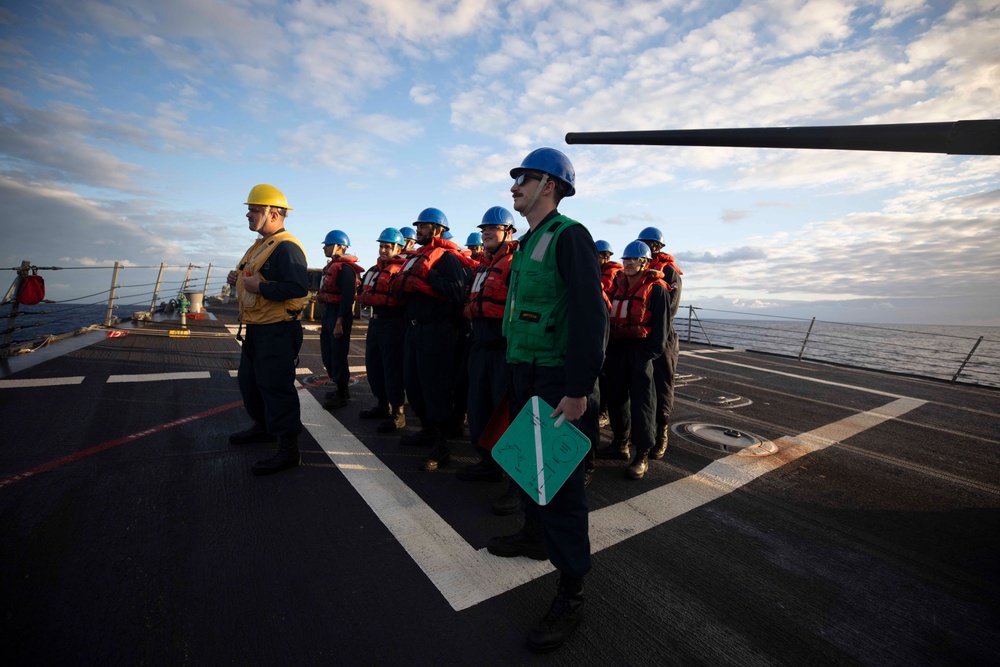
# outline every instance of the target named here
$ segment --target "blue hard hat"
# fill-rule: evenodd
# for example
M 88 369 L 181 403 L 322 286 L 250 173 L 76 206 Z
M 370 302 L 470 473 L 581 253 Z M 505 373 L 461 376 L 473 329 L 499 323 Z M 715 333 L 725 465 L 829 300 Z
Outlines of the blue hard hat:
M 402 246 L 405 240 L 399 229 L 389 227 L 383 230 L 376 241 L 381 242 L 391 243 Z
M 658 228 L 652 227 L 647 227 L 640 232 L 637 238 L 642 241 L 654 241 L 662 244 L 664 242 L 662 233 Z
M 482 234 L 479 232 L 473 232 L 468 235 L 466 243 L 466 246 L 483 246 L 483 241 Z
M 350 246 L 350 240 L 347 234 L 340 230 L 331 230 L 326 236 L 323 243 L 325 245 L 336 244 L 334 245 Z
M 420 223 L 430 223 L 442 226 L 445 230 L 449 229 L 449 224 L 446 215 L 439 209 L 431 207 L 433 208 L 427 208 L 420 212 L 416 220 L 412 223 L 414 226 Z
M 533 151 L 526 156 L 519 167 L 510 170 L 511 177 L 516 179 L 518 175 L 524 171 L 537 171 L 545 173 L 562 182 L 568 189 L 565 196 L 571 196 L 575 194 L 575 171 L 571 163 L 564 153 L 552 148 L 540 148 Z
M 450 240 L 454 237 L 453 236 L 447 228 L 446 228 L 444 232 L 443 231 L 441 239 L 442 238 L 446 240 Z
M 484 213 L 480 227 L 491 225 L 501 225 L 509 227 L 513 233 L 517 231 L 514 226 L 514 217 L 507 209 L 501 206 L 493 206 Z
M 640 240 L 636 240 L 627 244 L 621 256 L 622 259 L 641 258 L 651 259 L 651 253 L 650 249 L 646 243 Z
M 604 240 L 596 240 L 595 244 L 599 252 L 608 252 L 613 253 L 612 247 L 610 243 Z
M 398 230 L 404 239 L 416 240 L 416 234 L 415 230 L 410 227 L 405 227 Z

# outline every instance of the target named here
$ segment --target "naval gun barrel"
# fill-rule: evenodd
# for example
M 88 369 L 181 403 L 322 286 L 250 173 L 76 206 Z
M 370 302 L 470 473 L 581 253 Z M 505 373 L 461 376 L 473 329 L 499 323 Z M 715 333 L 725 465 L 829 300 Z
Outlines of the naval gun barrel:
M 940 153 L 959 155 L 1000 155 L 1000 119 L 923 123 L 829 126 L 670 130 L 602 132 L 569 132 L 565 139 L 567 144 L 591 144 L 784 148 Z

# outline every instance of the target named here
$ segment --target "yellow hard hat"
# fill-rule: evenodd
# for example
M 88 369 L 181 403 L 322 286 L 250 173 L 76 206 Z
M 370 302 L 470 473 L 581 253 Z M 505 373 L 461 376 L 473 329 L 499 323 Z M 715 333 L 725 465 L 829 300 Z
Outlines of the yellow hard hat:
M 264 184 L 259 184 L 252 188 L 247 198 L 245 205 L 271 206 L 289 210 L 293 210 L 288 204 L 287 199 L 283 193 L 272 185 Z

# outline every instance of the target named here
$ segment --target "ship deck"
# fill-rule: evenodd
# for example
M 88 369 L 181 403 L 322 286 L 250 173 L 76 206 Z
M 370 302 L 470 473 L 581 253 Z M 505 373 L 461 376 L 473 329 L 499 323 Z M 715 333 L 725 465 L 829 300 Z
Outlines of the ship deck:
M 248 425 L 235 378 L 239 357 L 232 306 L 215 305 L 210 319 L 191 322 L 187 337 L 168 337 L 176 320 L 138 325 L 120 338 L 93 333 L 6 362 L 0 372 L 0 412 L 5 420 L 0 462 L 0 583 L 4 602 L 0 633 L 10 665 L 216 665 L 343 664 L 551 665 L 998 664 L 1000 650 L 1000 392 L 747 352 L 683 345 L 673 424 L 690 435 L 672 434 L 667 453 L 640 482 L 624 480 L 621 463 L 601 461 L 589 493 L 594 568 L 587 579 L 586 618 L 571 642 L 544 658 L 529 653 L 523 639 L 550 604 L 558 576 L 547 562 L 493 557 L 484 550 L 489 536 L 516 531 L 520 518 L 492 516 L 488 508 L 504 484 L 460 482 L 453 473 L 476 458 L 467 442 L 454 443 L 452 464 L 434 474 L 417 471 L 423 448 L 405 448 L 356 414 L 373 403 L 364 374 L 364 323 L 357 323 L 352 340 L 352 404 L 331 414 L 320 407 L 325 388 L 317 332 L 308 330 L 300 361 L 303 467 L 264 478 L 250 475 L 251 463 L 270 454 L 273 445 L 230 446 L 227 435 Z M 763 444 L 740 451 L 712 445 L 725 430 L 759 438 Z

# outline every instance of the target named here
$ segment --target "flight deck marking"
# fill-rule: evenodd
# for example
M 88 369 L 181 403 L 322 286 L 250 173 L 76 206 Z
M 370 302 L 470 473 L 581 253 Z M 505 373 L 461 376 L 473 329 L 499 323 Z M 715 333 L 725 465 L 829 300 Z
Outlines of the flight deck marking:
M 45 387 L 51 386 L 70 385 L 77 385 L 83 382 L 85 376 L 75 376 L 73 377 L 51 378 L 21 379 L 8 379 L 0 380 L 0 389 L 6 388 Z
M 196 372 L 181 372 L 138 374 L 132 374 L 112 375 L 108 377 L 107 383 L 118 383 L 141 382 L 172 380 L 199 379 L 211 379 L 210 371 L 198 371 Z
M 697 352 L 681 352 L 680 354 L 684 356 L 688 356 L 713 362 L 735 366 L 752 370 L 770 373 L 801 380 L 875 394 L 892 398 L 907 398 L 902 395 L 864 387 L 814 378 L 806 376 L 751 365 L 737 362 L 704 356 Z
M 301 394 L 302 422 L 318 444 L 455 610 L 465 609 L 553 571 L 550 562 L 497 558 L 484 549 L 476 550 L 361 442 L 308 393 Z M 621 503 L 589 513 L 591 552 L 596 553 L 723 496 L 757 478 L 807 454 L 815 452 L 906 413 L 926 403 L 919 399 L 901 398 L 886 405 L 854 415 L 796 436 L 778 439 L 779 452 L 768 457 L 750 457 L 733 454 L 713 462 L 697 473 Z

